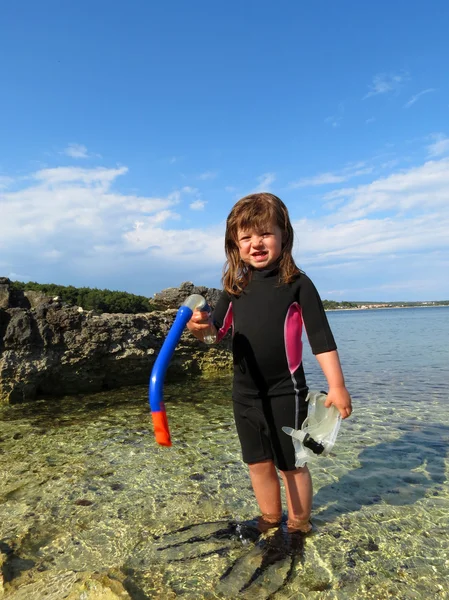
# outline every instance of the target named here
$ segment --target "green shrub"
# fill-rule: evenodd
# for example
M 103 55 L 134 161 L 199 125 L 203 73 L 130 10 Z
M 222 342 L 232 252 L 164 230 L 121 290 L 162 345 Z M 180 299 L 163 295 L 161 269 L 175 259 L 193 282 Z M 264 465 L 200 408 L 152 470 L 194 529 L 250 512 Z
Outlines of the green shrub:
M 64 286 L 53 284 L 40 284 L 36 282 L 28 282 L 26 283 L 15 281 L 10 283 L 13 290 L 24 291 L 38 291 L 50 297 L 59 296 L 62 302 L 66 303 L 73 306 L 80 306 L 86 310 L 93 310 L 104 313 L 120 313 L 135 314 L 139 313 L 150 312 L 155 309 L 151 301 L 144 296 L 136 295 L 126 292 L 84 287 L 78 288 L 71 286 Z

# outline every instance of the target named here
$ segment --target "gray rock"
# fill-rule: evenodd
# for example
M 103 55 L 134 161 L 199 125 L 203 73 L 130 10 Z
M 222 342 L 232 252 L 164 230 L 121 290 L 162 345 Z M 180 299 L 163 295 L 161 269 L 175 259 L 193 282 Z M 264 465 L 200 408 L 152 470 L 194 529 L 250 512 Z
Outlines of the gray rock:
M 0 309 L 4 308 L 8 308 L 10 305 L 10 283 L 11 283 L 9 279 L 5 277 L 0 277 Z
M 211 307 L 215 306 L 221 293 L 221 290 L 214 288 L 209 288 L 202 286 L 196 286 L 191 282 L 184 282 L 177 288 L 167 288 L 158 293 L 154 294 L 153 301 L 159 308 L 179 308 L 188 296 L 194 294 L 199 294 L 205 297 Z
M 32 400 L 39 395 L 57 395 L 87 393 L 132 385 L 147 384 L 156 357 L 174 320 L 177 310 L 171 308 L 142 314 L 107 314 L 97 315 L 90 311 L 79 312 L 77 307 L 66 307 L 45 297 L 34 307 L 22 308 L 10 305 L 0 308 L 0 402 L 18 402 Z M 188 375 L 230 372 L 232 362 L 229 339 L 218 346 L 207 346 L 196 340 L 189 332 L 185 330 L 178 344 L 167 372 L 167 379 Z M 173 305 L 177 309 L 187 296 L 193 293 L 202 293 L 212 305 L 220 291 L 197 287 L 190 283 L 185 283 L 179 288 L 168 289 L 156 295 L 161 306 Z M 10 287 L 0 277 L 0 286 Z

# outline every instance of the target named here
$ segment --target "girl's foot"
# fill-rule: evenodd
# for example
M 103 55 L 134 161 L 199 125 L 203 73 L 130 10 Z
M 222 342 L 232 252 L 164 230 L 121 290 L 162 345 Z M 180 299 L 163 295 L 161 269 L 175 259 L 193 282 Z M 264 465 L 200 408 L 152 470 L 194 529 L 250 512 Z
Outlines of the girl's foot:
M 304 520 L 294 519 L 288 519 L 287 524 L 287 529 L 289 533 L 298 532 L 306 534 L 312 530 L 312 524 L 309 519 Z
M 264 533 L 270 529 L 277 527 L 281 524 L 282 516 L 281 514 L 263 514 L 258 517 L 258 528 L 261 533 Z

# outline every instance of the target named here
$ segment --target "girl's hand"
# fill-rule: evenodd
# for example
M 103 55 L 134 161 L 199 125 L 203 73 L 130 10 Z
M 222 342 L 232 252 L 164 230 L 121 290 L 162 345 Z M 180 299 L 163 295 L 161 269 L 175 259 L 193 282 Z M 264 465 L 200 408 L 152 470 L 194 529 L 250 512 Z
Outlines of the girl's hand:
M 203 331 L 209 327 L 209 314 L 207 311 L 203 311 L 195 310 L 192 315 L 191 319 L 187 323 L 186 325 L 189 330 L 197 339 L 202 340 L 203 338 Z
M 352 404 L 350 395 L 347 389 L 343 386 L 344 387 L 337 387 L 329 388 L 325 405 L 327 408 L 333 405 L 337 408 L 343 420 L 351 415 L 352 411 Z

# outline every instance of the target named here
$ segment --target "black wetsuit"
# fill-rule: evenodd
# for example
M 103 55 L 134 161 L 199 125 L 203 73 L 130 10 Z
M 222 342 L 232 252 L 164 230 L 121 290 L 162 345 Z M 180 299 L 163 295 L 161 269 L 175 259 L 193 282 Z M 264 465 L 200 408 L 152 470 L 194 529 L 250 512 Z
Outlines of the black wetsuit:
M 323 306 L 317 291 L 310 279 L 301 272 L 291 284 L 280 284 L 278 268 L 262 271 L 254 270 L 250 281 L 241 294 L 236 296 L 223 292 L 214 311 L 213 318 L 221 339 L 229 328 L 233 328 L 234 381 L 233 386 L 234 413 L 244 461 L 250 464 L 271 458 L 281 470 L 291 470 L 295 468 L 294 450 L 291 438 L 281 430 L 282 426 L 290 426 L 298 430 L 307 414 L 306 402 L 307 388 L 302 362 L 302 348 L 301 333 L 304 324 L 313 353 L 318 354 L 334 350 L 336 346 Z

